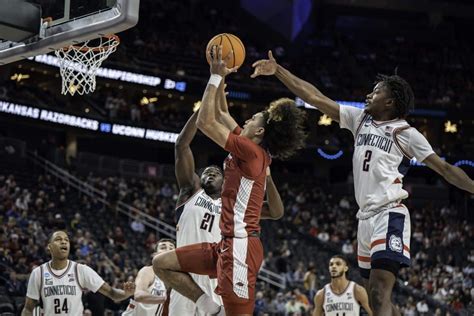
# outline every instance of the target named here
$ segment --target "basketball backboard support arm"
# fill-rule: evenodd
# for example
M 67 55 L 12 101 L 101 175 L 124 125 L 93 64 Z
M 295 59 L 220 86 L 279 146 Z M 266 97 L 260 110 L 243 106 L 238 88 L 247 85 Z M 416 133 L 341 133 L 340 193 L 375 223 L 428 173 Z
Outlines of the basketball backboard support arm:
M 41 39 L 38 35 L 28 41 L 28 43 L 17 43 L 6 41 L 0 43 L 0 65 L 6 64 L 38 55 L 45 54 L 70 45 L 79 43 L 106 35 L 120 32 L 130 28 L 137 24 L 139 15 L 139 0 L 117 0 L 117 2 L 112 8 L 59 24 L 53 23 L 42 31 L 43 35 Z

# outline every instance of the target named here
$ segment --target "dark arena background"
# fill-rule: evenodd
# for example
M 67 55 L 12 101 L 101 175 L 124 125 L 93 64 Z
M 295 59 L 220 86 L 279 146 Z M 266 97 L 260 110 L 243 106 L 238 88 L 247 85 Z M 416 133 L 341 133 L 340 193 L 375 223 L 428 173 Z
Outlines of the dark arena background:
M 254 315 L 313 315 L 315 293 L 331 281 L 328 269 L 329 258 L 341 253 L 349 257 L 348 279 L 362 282 L 357 265 L 357 209 L 352 172 L 353 137 L 350 132 L 339 128 L 339 124 L 295 96 L 273 76 L 250 78 L 255 60 L 266 59 L 270 49 L 278 63 L 342 105 L 363 108 L 378 73 L 400 75 L 410 83 L 415 95 L 415 107 L 406 120 L 426 137 L 438 155 L 474 178 L 474 2 L 467 0 L 380 1 L 358 0 L 251 0 L 231 1 L 197 0 L 140 0 L 138 24 L 119 29 L 120 45 L 98 68 L 95 91 L 88 94 L 63 95 L 58 58 L 53 51 L 7 53 L 17 43 L 41 43 L 41 18 L 49 18 L 74 27 L 75 19 L 109 13 L 117 1 L 60 0 L 28 1 L 0 1 L 0 30 L 0 315 L 20 315 L 24 305 L 30 272 L 51 257 L 46 248 L 50 234 L 56 230 L 67 230 L 71 242 L 70 259 L 90 266 L 111 285 L 120 289 L 124 281 L 133 281 L 141 267 L 151 264 L 151 256 L 159 238 L 175 238 L 175 208 L 178 195 L 174 166 L 174 142 L 189 117 L 198 109 L 209 78 L 209 66 L 206 60 L 206 44 L 215 34 L 232 33 L 241 39 L 247 52 L 243 66 L 226 80 L 230 113 L 240 125 L 280 96 L 292 99 L 307 113 L 307 146 L 286 162 L 274 160 L 270 168 L 284 204 L 284 216 L 276 221 L 262 220 L 261 238 L 266 256 L 257 282 Z M 411 214 L 411 266 L 399 271 L 392 298 L 403 316 L 452 315 L 474 315 L 473 195 L 450 184 L 423 163 L 411 159 L 403 183 L 410 196 L 404 202 Z M 199 131 L 191 146 L 198 169 L 211 164 L 221 166 L 227 153 Z M 128 305 L 128 299 L 118 304 L 100 294 L 85 291 L 83 297 L 84 315 L 120 315 Z M 31 4 L 39 11 L 28 16 L 19 6 Z M 66 37 L 57 47 L 78 43 Z M 78 82 L 65 88 L 76 92 Z

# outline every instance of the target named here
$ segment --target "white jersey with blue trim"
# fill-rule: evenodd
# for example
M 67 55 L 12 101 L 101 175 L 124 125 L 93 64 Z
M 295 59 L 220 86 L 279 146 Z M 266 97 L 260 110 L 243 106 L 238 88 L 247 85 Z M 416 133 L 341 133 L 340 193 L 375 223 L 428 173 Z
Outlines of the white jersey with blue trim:
M 324 288 L 324 299 L 323 308 L 325 316 L 359 316 L 360 312 L 360 303 L 356 300 L 354 290 L 355 286 L 354 282 L 350 281 L 346 289 L 343 293 L 339 294 L 335 294 L 332 290 L 330 284 L 327 284 Z
M 222 202 L 220 198 L 216 199 L 215 200 L 205 193 L 204 189 L 200 189 L 183 204 L 176 209 L 177 215 L 177 228 L 176 226 L 177 247 L 180 247 L 196 243 L 207 242 L 219 242 L 221 239 L 221 232 L 219 226 Z
M 214 200 L 201 189 L 200 189 L 184 203 L 176 208 L 177 225 L 176 229 L 177 243 L 177 247 L 180 247 L 203 242 L 216 243 L 221 240 L 221 231 L 219 225 L 220 220 L 222 203 L 220 198 Z M 204 315 L 201 311 L 197 310 L 196 304 L 176 291 L 172 290 L 170 296 L 169 315 Z M 204 292 L 210 296 L 216 304 L 222 305 L 222 298 L 214 292 L 217 285 L 217 279 L 211 279 L 205 275 L 190 274 L 193 279 L 201 288 Z
M 431 146 L 426 139 L 419 131 L 412 127 L 403 119 L 398 119 L 380 122 L 375 121 L 372 117 L 361 109 L 348 106 L 340 106 L 340 126 L 350 130 L 355 137 L 353 160 L 353 168 L 355 195 L 359 208 L 358 219 L 366 219 L 382 211 L 387 204 L 400 201 L 408 197 L 408 192 L 403 189 L 402 182 L 404 176 L 401 167 L 403 160 L 407 163 L 414 157 L 421 162 L 430 155 L 434 153 Z
M 131 299 L 126 311 L 122 313 L 122 316 L 159 316 L 163 315 L 164 304 L 147 304 L 136 302 L 135 300 Z M 155 275 L 154 281 L 148 289 L 148 293 L 152 295 L 161 296 L 165 296 L 167 291 L 165 286 L 163 282 Z
M 67 266 L 64 270 L 55 270 L 51 268 L 51 262 L 45 263 L 33 270 L 30 276 L 27 292 L 27 297 L 37 301 L 41 300 L 42 306 L 42 312 L 45 315 L 65 315 L 82 316 L 83 312 L 83 308 L 82 299 L 83 289 L 88 289 L 95 293 L 104 283 L 103 279 L 93 270 L 88 266 L 69 260 Z

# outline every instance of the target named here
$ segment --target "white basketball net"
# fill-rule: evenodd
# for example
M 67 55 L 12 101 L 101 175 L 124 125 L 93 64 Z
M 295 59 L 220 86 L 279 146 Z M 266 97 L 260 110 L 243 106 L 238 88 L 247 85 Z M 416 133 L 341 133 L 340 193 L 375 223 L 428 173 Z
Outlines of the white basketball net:
M 94 46 L 88 46 L 91 41 L 87 41 L 79 45 L 73 45 L 55 51 L 56 55 L 60 60 L 60 72 L 62 79 L 62 94 L 68 94 L 73 95 L 77 93 L 81 95 L 90 93 L 94 91 L 96 87 L 96 72 L 106 58 L 115 51 L 120 42 L 119 36 L 114 35 L 102 37 L 94 41 Z

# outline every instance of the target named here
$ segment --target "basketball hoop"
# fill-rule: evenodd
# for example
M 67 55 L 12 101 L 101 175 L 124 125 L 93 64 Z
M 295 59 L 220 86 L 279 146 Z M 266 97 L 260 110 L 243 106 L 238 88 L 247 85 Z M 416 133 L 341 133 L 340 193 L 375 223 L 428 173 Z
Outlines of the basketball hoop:
M 90 93 L 94 91 L 96 87 L 96 72 L 106 58 L 115 51 L 120 42 L 118 35 L 107 35 L 94 40 L 87 41 L 80 45 L 72 45 L 55 51 L 56 55 L 60 60 L 60 72 L 62 79 L 62 95 L 68 94 L 73 95 L 77 93 L 81 95 Z

